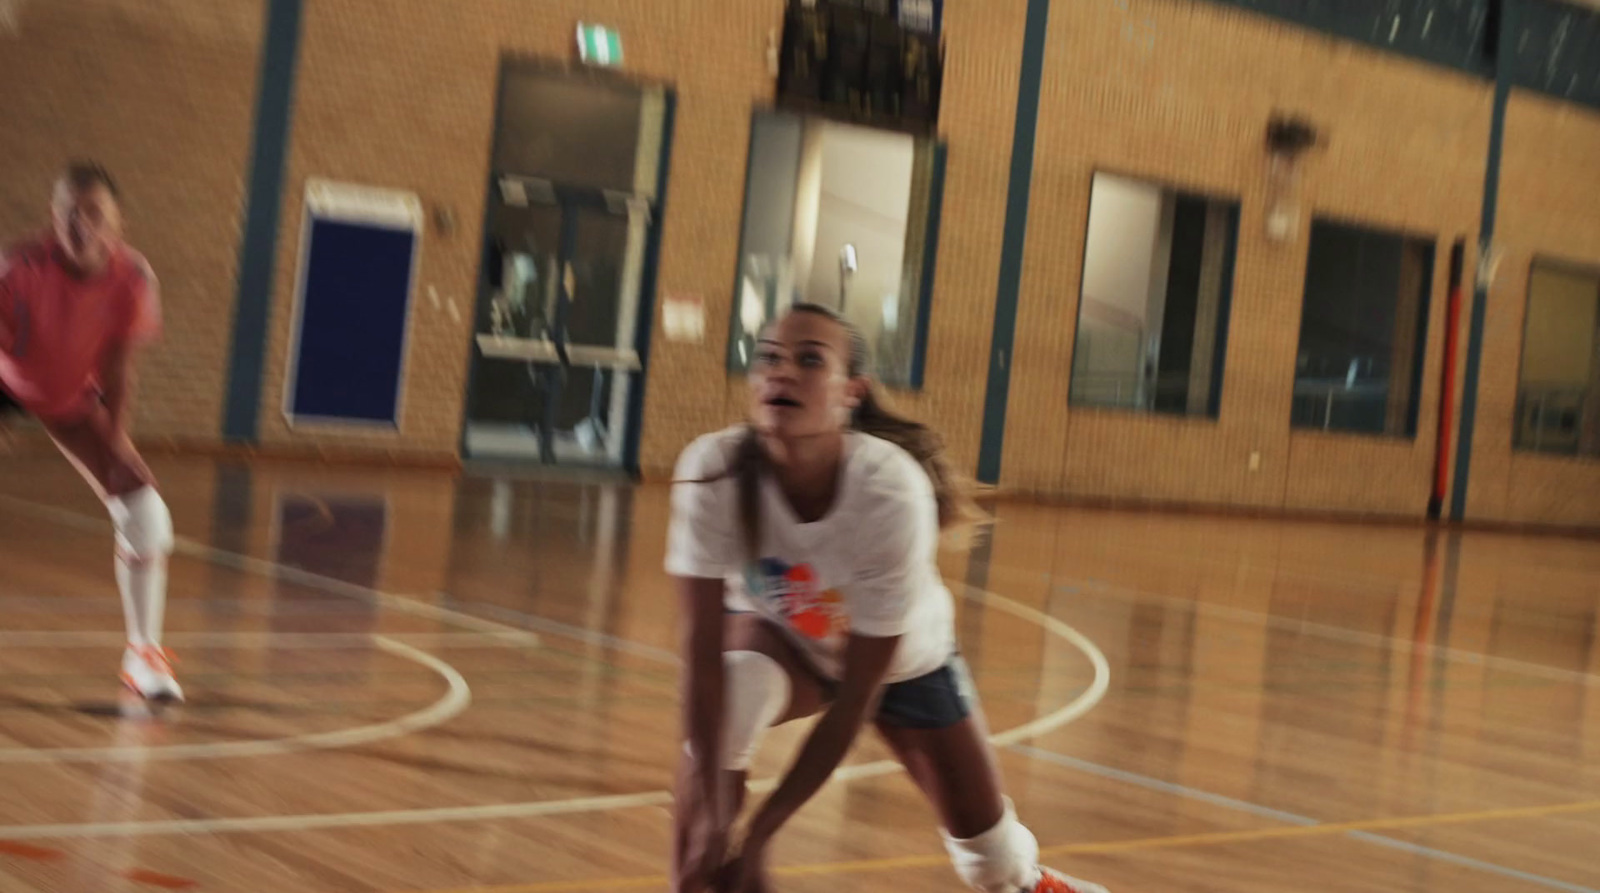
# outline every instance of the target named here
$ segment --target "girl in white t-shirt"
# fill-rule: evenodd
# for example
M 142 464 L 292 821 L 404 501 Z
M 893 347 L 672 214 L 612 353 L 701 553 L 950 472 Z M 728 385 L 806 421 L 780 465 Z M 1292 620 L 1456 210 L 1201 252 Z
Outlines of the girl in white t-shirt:
M 762 334 L 751 375 L 751 423 L 701 438 L 684 451 L 676 472 L 666 568 L 677 580 L 685 616 L 685 753 L 678 780 L 674 882 L 676 893 L 768 893 L 765 853 L 772 836 L 830 777 L 869 718 L 937 810 L 954 867 L 965 882 L 984 893 L 1105 893 L 1104 888 L 1038 866 L 1038 844 L 1003 795 L 997 765 L 956 649 L 952 601 L 935 564 L 940 532 L 977 517 L 945 461 L 937 434 L 882 409 L 866 376 L 868 352 L 861 334 L 826 307 L 800 304 Z M 783 780 L 753 817 L 737 858 L 728 859 L 728 832 L 743 803 L 749 758 L 768 727 L 821 712 L 821 717 Z

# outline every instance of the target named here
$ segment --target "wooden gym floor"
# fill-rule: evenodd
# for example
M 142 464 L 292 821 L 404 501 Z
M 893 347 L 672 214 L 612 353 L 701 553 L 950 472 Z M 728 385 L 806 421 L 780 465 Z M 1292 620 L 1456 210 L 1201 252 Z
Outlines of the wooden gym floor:
M 191 703 L 152 718 L 116 691 L 121 635 L 108 532 L 98 506 L 59 458 L 40 451 L 5 461 L 0 503 L 0 891 L 269 891 L 273 893 L 663 891 L 669 781 L 677 748 L 674 602 L 660 566 L 666 511 L 665 489 L 182 461 L 157 462 L 182 540 L 172 566 L 168 626 Z M 1053 864 L 1124 893 L 1198 891 L 1600 892 L 1600 542 L 1406 529 L 1003 506 L 991 545 L 947 558 L 964 647 L 976 674 L 1011 792 Z M 877 742 L 864 739 L 850 766 L 782 835 L 775 854 L 782 891 L 958 891 L 928 811 Z M 769 737 L 756 775 L 780 772 L 799 731 Z

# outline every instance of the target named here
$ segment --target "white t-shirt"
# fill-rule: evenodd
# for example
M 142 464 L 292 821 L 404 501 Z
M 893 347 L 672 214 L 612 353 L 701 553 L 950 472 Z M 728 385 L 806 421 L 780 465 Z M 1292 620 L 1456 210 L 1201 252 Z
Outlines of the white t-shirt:
M 735 477 L 726 475 L 744 428 L 734 428 L 701 437 L 682 453 L 675 472 L 666 564 L 668 574 L 726 581 L 729 608 L 756 611 L 776 624 L 810 659 L 815 669 L 828 678 L 841 679 L 846 636 L 902 637 L 885 681 L 910 680 L 939 668 L 955 651 L 953 602 L 936 565 L 939 534 L 937 507 L 931 482 L 922 467 L 902 449 L 886 441 L 854 431 L 846 434 L 844 465 L 836 502 L 825 517 L 807 524 L 800 521 L 770 474 L 762 479 L 760 561 L 750 561 L 742 532 Z

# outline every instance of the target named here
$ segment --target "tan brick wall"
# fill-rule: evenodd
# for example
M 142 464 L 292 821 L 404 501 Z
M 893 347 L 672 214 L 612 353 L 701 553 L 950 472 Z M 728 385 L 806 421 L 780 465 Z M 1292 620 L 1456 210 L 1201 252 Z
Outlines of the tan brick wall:
M 1430 492 L 1450 242 L 1466 235 L 1471 270 L 1491 110 L 1490 84 L 1198 0 L 1053 3 L 1001 483 L 1022 492 L 1419 515 Z M 779 24 L 782 0 L 547 0 L 543 1 L 321 0 L 307 4 L 260 415 L 265 445 L 454 456 L 462 420 L 496 79 L 502 52 L 568 59 L 577 20 L 618 26 L 625 40 L 628 75 L 673 86 L 679 98 L 658 291 L 703 296 L 709 328 L 702 346 L 654 340 L 641 464 L 660 475 L 690 437 L 743 416 L 744 382 L 725 373 L 725 348 L 742 204 L 750 110 L 770 99 L 765 42 Z M 0 95 L 0 233 L 19 233 L 41 218 L 47 181 L 65 155 L 96 154 L 123 175 L 136 243 L 150 254 L 165 282 L 169 338 L 146 359 L 138 422 L 144 435 L 216 440 L 222 403 L 262 1 L 88 0 L 70 4 L 30 3 L 25 41 L 0 41 L 0 82 L 44 85 Z M 1208 421 L 1066 407 L 1091 174 L 1099 168 L 1240 200 L 1242 210 L 1221 418 Z M 305 180 L 313 176 L 412 190 L 457 220 L 454 234 L 425 233 L 399 434 L 287 428 L 282 411 Z M 924 391 L 894 396 L 898 406 L 943 430 L 959 467 L 973 469 L 977 456 L 1006 198 L 1026 0 L 951 0 L 946 17 L 950 54 L 942 128 L 950 150 Z M 1528 259 L 1535 253 L 1600 263 L 1600 115 L 1517 93 L 1508 120 L 1500 231 L 1507 255 L 1491 302 L 1470 507 L 1474 518 L 1600 524 L 1600 465 L 1512 453 L 1508 448 Z M 1310 219 L 1316 213 L 1437 238 L 1419 435 L 1413 440 L 1290 431 L 1288 421 Z M 1276 109 L 1307 115 L 1329 139 L 1304 162 L 1298 238 L 1282 246 L 1264 238 L 1267 118 Z
M 1421 515 L 1429 496 L 1450 241 L 1476 229 L 1489 125 L 1491 90 L 1485 82 L 1338 42 L 1233 9 L 1185 0 L 1132 0 L 1125 4 L 1057 4 L 1052 16 L 1002 486 L 1033 492 L 1303 509 L 1376 511 Z M 1075 330 L 1091 176 L 1099 168 L 1242 201 L 1241 220 L 1220 419 L 1171 418 L 1101 410 L 1068 410 L 1066 395 Z M 1311 215 L 1316 214 L 1439 238 L 1419 432 L 1414 441 L 1290 432 L 1289 419 Z M 1327 140 L 1302 163 L 1299 233 L 1291 244 L 1271 243 L 1264 230 L 1267 177 L 1265 128 L 1278 109 L 1307 116 Z M 1261 470 L 1248 471 L 1250 452 L 1261 452 Z
M 1513 94 L 1507 116 L 1496 241 L 1503 254 L 1488 304 L 1468 506 L 1471 518 L 1600 526 L 1600 460 L 1554 457 L 1511 450 L 1530 267 L 1535 256 L 1600 268 L 1600 113 L 1520 92 Z
M 580 19 L 616 26 L 623 34 L 627 75 L 675 85 L 679 100 L 660 274 L 661 291 L 705 294 L 712 326 L 707 345 L 723 344 L 738 234 L 750 108 L 770 89 L 766 69 L 766 35 L 780 21 L 778 0 L 712 0 L 691 4 L 619 0 L 604 2 L 485 0 L 455 5 L 426 0 L 325 0 L 307 5 L 291 155 L 262 413 L 264 443 L 312 442 L 455 454 L 461 425 L 498 69 L 503 51 L 565 60 L 571 56 L 573 28 Z M 290 344 L 291 309 L 304 183 L 311 176 L 414 190 L 429 204 L 454 211 L 460 223 L 453 237 L 429 232 L 424 240 L 418 295 L 411 326 L 400 434 L 288 430 L 282 415 L 284 371 Z M 645 461 L 663 461 L 690 432 L 709 428 L 720 422 L 722 394 L 703 383 L 724 381 L 720 351 L 658 343 L 652 357 Z M 460 323 L 428 301 L 430 287 L 460 308 Z
M 24 8 L 21 35 L 0 38 L 0 164 L 0 242 L 9 242 L 47 224 L 50 185 L 68 158 L 89 157 L 102 161 L 120 182 L 130 241 L 148 256 L 161 282 L 166 337 L 142 359 L 135 424 L 142 437 L 200 436 L 214 439 L 218 431 L 229 355 L 238 245 L 261 34 L 263 0 L 79 0 L 70 3 L 33 1 Z
M 743 383 L 726 375 L 724 357 L 742 204 L 750 109 L 772 95 L 764 50 L 769 31 L 780 25 L 781 1 L 726 0 L 685 5 L 638 2 L 475 3 L 468 11 L 422 0 L 332 0 L 308 5 L 261 419 L 264 443 L 331 443 L 400 451 L 455 452 L 461 423 L 481 220 L 498 61 L 503 50 L 560 59 L 569 57 L 572 27 L 580 18 L 615 26 L 623 32 L 627 74 L 675 86 L 678 105 L 659 280 L 660 292 L 703 295 L 709 324 L 704 346 L 690 346 L 654 339 L 641 464 L 659 474 L 691 437 L 742 415 Z M 448 239 L 430 233 L 424 242 L 420 294 L 431 287 L 462 308 L 461 324 L 420 299 L 412 323 L 401 431 L 398 435 L 319 430 L 290 431 L 281 414 L 304 183 L 310 175 L 409 189 L 458 213 L 461 229 Z M 951 148 L 926 390 L 900 399 L 902 406 L 944 427 L 962 464 L 975 463 L 1002 223 L 1025 2 L 954 5 L 947 15 L 950 32 L 962 34 L 946 85 L 946 128 Z
M 974 469 L 977 462 L 1006 209 L 1021 55 L 1026 21 L 1025 0 L 946 3 L 945 25 L 951 46 L 945 80 L 941 128 L 948 147 L 945 189 L 923 392 L 894 394 L 894 406 L 937 427 L 945 436 L 956 468 Z

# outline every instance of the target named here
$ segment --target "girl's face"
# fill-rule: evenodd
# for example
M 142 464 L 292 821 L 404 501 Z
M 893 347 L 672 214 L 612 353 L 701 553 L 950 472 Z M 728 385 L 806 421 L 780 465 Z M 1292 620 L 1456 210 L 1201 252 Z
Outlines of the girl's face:
M 122 223 L 119 208 L 109 189 L 100 184 L 77 190 L 63 180 L 57 184 L 52 199 L 52 221 L 56 238 L 62 250 L 73 264 L 85 272 L 96 273 L 105 268 L 121 239 Z
M 817 313 L 789 312 L 768 327 L 758 342 L 750 378 L 752 402 L 751 417 L 758 431 L 782 439 L 809 437 L 840 431 L 848 426 L 851 413 L 860 403 L 866 387 L 865 379 L 849 375 L 850 337 L 843 324 Z

